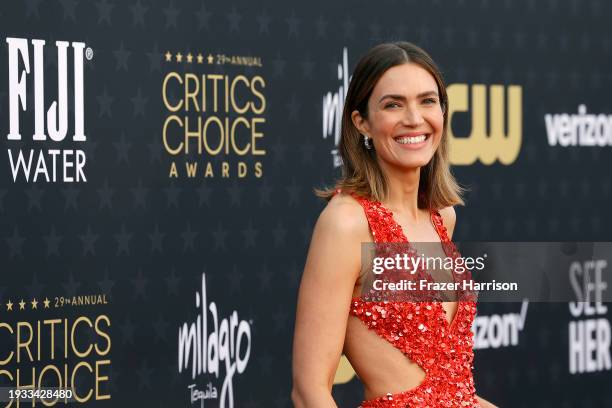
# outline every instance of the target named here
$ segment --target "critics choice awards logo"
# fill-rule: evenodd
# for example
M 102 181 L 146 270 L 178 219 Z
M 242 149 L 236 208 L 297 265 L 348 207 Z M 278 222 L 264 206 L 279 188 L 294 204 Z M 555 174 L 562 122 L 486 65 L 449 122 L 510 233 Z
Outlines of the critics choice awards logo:
M 262 75 L 236 72 L 246 65 L 252 71 L 261 66 L 261 59 L 256 57 L 229 56 L 184 52 L 165 53 L 166 65 L 170 68 L 162 80 L 161 94 L 164 108 L 167 113 L 162 125 L 162 141 L 164 149 L 170 159 L 168 172 L 169 178 L 239 178 L 263 176 L 263 159 L 266 154 L 264 142 L 266 119 L 266 81 Z
M 4 345 L 0 350 L 0 387 L 38 390 L 51 387 L 72 390 L 70 401 L 60 396 L 42 399 L 34 398 L 30 401 L 11 400 L 2 407 L 17 408 L 21 406 L 59 406 L 85 404 L 95 401 L 110 400 L 111 362 L 112 341 L 111 336 L 111 317 L 102 311 L 109 302 L 104 294 L 64 297 L 60 296 L 41 299 L 9 300 L 0 304 L 4 316 L 0 321 L 0 344 Z
M 82 148 L 87 139 L 85 130 L 84 109 L 84 60 L 93 58 L 93 51 L 82 42 L 57 41 L 47 45 L 45 40 L 40 39 L 10 38 L 6 39 L 8 51 L 8 90 L 9 100 L 7 145 L 8 161 L 13 181 L 36 182 L 86 182 L 86 154 Z M 45 59 L 52 51 L 57 57 L 57 68 L 56 77 L 45 71 Z M 57 92 L 46 98 L 46 93 L 51 87 L 45 87 L 46 80 L 50 83 L 57 78 Z

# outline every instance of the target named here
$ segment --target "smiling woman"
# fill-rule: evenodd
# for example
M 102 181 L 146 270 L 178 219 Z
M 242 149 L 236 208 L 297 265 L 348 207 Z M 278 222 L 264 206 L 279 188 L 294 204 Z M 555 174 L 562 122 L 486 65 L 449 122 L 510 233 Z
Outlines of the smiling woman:
M 385 200 L 389 192 L 390 171 L 400 171 L 400 178 L 410 175 L 418 175 L 418 208 L 443 208 L 455 205 L 464 205 L 461 196 L 462 191 L 450 172 L 448 154 L 448 139 L 446 135 L 448 98 L 445 85 L 439 70 L 427 53 L 408 42 L 382 44 L 373 48 L 363 57 L 355 68 L 347 94 L 342 120 L 342 130 L 339 148 L 343 163 L 343 176 L 333 189 L 315 190 L 320 197 L 330 199 L 339 188 L 381 201 Z M 413 169 L 403 175 L 401 169 Z
M 450 171 L 448 158 L 447 119 L 447 94 L 439 69 L 426 52 L 411 43 L 397 42 L 375 46 L 357 64 L 347 93 L 342 120 L 340 151 L 343 163 L 343 175 L 333 188 L 315 192 L 329 201 L 315 227 L 299 292 L 293 354 L 293 402 L 297 408 L 337 407 L 331 396 L 332 381 L 343 351 L 364 386 L 366 400 L 361 403 L 361 408 L 454 407 L 494 407 L 476 395 L 472 373 L 473 354 L 471 325 L 476 311 L 475 300 L 413 302 L 375 301 L 369 300 L 361 270 L 361 242 L 399 242 L 408 245 L 412 242 L 440 242 L 439 250 L 452 257 L 458 254 L 451 240 L 455 219 L 454 205 L 462 205 L 461 190 Z M 451 270 L 451 278 L 457 282 L 470 277 Z M 415 274 L 415 279 L 428 279 L 428 272 L 423 268 Z
M 426 166 L 440 143 L 442 135 L 444 117 L 435 79 L 427 70 L 415 63 L 407 63 L 390 68 L 380 79 L 373 90 L 366 115 L 357 110 L 352 113 L 351 117 L 356 128 L 367 138 L 372 140 L 377 154 L 380 158 L 379 164 L 387 163 L 405 167 L 414 168 Z M 406 82 L 404 78 L 412 78 Z

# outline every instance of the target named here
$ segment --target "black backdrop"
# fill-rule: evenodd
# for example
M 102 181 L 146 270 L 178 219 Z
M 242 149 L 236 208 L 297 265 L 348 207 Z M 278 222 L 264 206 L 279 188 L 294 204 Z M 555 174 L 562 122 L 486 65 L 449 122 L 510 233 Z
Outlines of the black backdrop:
M 610 5 L 602 1 L 418 1 L 263 3 L 246 2 L 29 0 L 2 4 L 0 11 L 3 44 L 0 56 L 0 132 L 3 150 L 0 169 L 0 361 L 0 381 L 7 386 L 30 384 L 43 372 L 43 385 L 57 385 L 57 376 L 74 380 L 81 397 L 91 406 L 227 406 L 248 407 L 290 406 L 292 334 L 297 290 L 312 228 L 324 204 L 313 196 L 311 188 L 330 184 L 339 173 L 334 164 L 334 118 L 325 114 L 325 96 L 342 98 L 344 78 L 343 53 L 346 48 L 346 71 L 351 72 L 359 56 L 375 43 L 404 39 L 423 46 L 441 66 L 448 84 L 454 87 L 450 108 L 460 106 L 460 88 L 465 86 L 473 102 L 479 86 L 520 90 L 514 108 L 487 102 L 475 116 L 457 109 L 450 126 L 457 142 L 468 140 L 478 119 L 492 127 L 488 106 L 500 106 L 514 132 L 510 147 L 497 140 L 473 144 L 481 158 L 464 164 L 468 153 L 455 157 L 454 173 L 469 189 L 466 207 L 457 209 L 456 241 L 610 241 L 612 191 L 610 102 L 612 38 L 609 31 Z M 609 312 L 600 307 L 591 315 L 572 316 L 566 303 L 482 304 L 479 309 L 480 334 L 490 337 L 476 350 L 475 373 L 477 392 L 503 407 L 611 407 Z M 179 373 L 180 336 L 203 316 L 196 302 L 217 308 L 206 312 L 208 343 L 227 345 L 229 358 L 212 351 L 204 369 L 192 379 L 192 353 Z M 601 145 L 551 143 L 553 133 L 579 113 L 579 104 L 600 118 Z M 66 131 L 53 132 L 56 100 L 62 125 L 62 101 L 58 101 L 58 72 L 62 73 L 62 46 L 55 41 L 67 41 L 66 66 Z M 356 406 L 363 396 L 357 379 L 333 387 L 339 406 Z M 198 118 L 208 126 L 201 155 L 195 136 L 189 138 L 189 151 L 170 152 L 183 141 L 185 121 L 196 132 Z M 81 149 L 86 181 L 70 182 L 63 175 L 63 155 L 72 163 Z M 217 389 L 217 398 L 189 402 L 191 384 L 197 390 Z M 502 337 L 498 321 L 525 322 L 515 336 Z M 22 168 L 13 172 L 19 153 L 33 157 L 28 181 Z M 572 374 L 569 361 L 577 355 L 596 362 Z M 582 338 L 570 345 L 572 321 L 581 321 Z M 36 74 L 44 78 L 42 109 L 37 107 Z M 519 150 L 505 162 L 494 156 L 513 146 Z M 55 156 L 58 180 L 46 182 L 40 159 L 51 178 Z M 75 140 L 82 108 L 85 141 Z M 222 124 L 229 151 L 217 151 Z M 35 140 L 37 114 L 47 140 Z M 186 163 L 198 163 L 194 178 L 187 175 Z M 29 72 L 23 77 L 24 91 L 20 95 L 18 83 L 27 62 Z M 223 386 L 230 386 L 224 403 L 220 403 Z M 9 136 L 17 125 L 22 140 Z M 74 72 L 83 63 L 83 82 Z M 41 70 L 36 69 L 36 58 L 42 55 Z M 185 98 L 185 87 L 197 96 Z

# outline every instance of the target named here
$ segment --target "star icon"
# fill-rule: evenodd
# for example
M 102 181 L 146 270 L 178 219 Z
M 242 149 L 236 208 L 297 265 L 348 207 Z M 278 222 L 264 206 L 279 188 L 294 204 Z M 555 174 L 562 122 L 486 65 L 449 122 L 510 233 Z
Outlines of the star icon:
M 208 64 L 212 64 L 214 61 L 214 56 L 213 58 L 212 54 L 209 54 L 207 58 Z
M 269 23 L 270 25 L 271 18 L 265 10 L 264 11 L 263 15 L 258 15 L 256 18 L 259 24 L 259 33 L 264 33 L 269 34 Z
M 51 255 L 52 254 L 59 256 L 59 245 L 62 239 L 62 237 L 56 234 L 55 229 L 53 226 L 48 236 L 44 237 L 45 242 L 46 240 L 47 250 L 47 257 Z
M 107 0 L 102 1 L 104 2 L 99 2 L 96 6 L 98 10 L 98 24 L 100 24 L 104 19 L 109 25 L 113 24 L 111 22 L 111 13 L 114 6 L 115 5 L 109 4 L 108 5 Z
M 166 14 L 166 25 L 165 27 L 167 28 L 171 26 L 176 28 L 177 26 L 177 18 L 180 12 L 180 10 L 175 8 L 172 2 L 171 1 L 169 5 L 167 8 L 163 10 L 164 14 Z
M 49 308 L 50 301 L 46 296 L 44 301 L 43 302 L 45 310 L 47 308 Z
M 157 224 L 155 226 L 155 230 L 151 235 L 150 233 L 149 237 L 151 241 L 151 252 L 153 252 L 157 250 L 161 253 L 162 253 L 162 244 L 163 238 L 165 234 L 161 233 Z
M 162 58 L 164 55 L 159 51 L 158 46 L 159 45 L 155 44 L 154 48 L 149 52 L 146 53 L 149 60 L 150 67 L 150 71 L 157 70 L 155 71 L 160 71 Z
M 204 58 L 200 52 L 197 56 L 197 62 L 198 64 L 202 64 L 203 62 L 203 58 Z
M 215 240 L 215 250 L 216 250 L 220 248 L 226 249 L 226 245 L 225 240 L 228 234 L 228 230 L 225 230 L 220 222 L 219 221 L 218 226 L 216 231 L 213 231 L 213 235 Z
M 7 311 L 12 311 L 13 309 L 13 304 L 10 300 L 10 298 L 7 304 L 6 302 L 6 305 Z
M 31 303 L 32 310 L 33 309 L 37 309 L 38 303 L 39 303 L 36 299 L 35 297 L 30 303 Z
M 193 55 L 190 53 L 188 53 L 187 56 L 187 61 L 188 63 L 192 63 L 193 59 Z
M 228 22 L 230 26 L 230 31 L 233 32 L 235 31 L 238 32 L 240 31 L 240 22 L 242 18 L 242 17 L 237 11 L 235 7 L 232 7 L 232 12 L 227 15 Z
M 182 62 L 183 55 L 180 52 L 176 54 L 176 61 L 178 62 Z
M 111 117 L 112 115 L 111 109 L 111 105 L 114 99 L 111 95 L 109 95 L 106 88 L 104 88 L 104 90 L 103 94 L 97 96 L 97 99 L 100 106 L 99 113 L 99 117 L 102 117 L 102 115 L 107 115 L 105 116 Z
M 25 310 L 26 301 L 25 303 L 22 298 L 21 301 L 19 303 L 19 310 Z
M 124 43 L 122 42 L 121 41 L 119 49 L 113 51 L 116 61 L 116 70 L 125 69 L 123 70 L 128 71 L 128 60 L 132 52 L 129 51 L 124 48 Z
M 165 56 L 166 63 L 167 62 L 171 62 L 172 60 L 172 54 L 168 51 L 164 54 Z
M 95 255 L 95 250 L 94 245 L 97 239 L 98 239 L 98 235 L 93 234 L 89 225 L 87 231 L 85 235 L 81 235 L 80 238 L 82 240 L 83 244 L 83 255 L 87 254 L 89 252 L 93 255 Z
M 200 30 L 203 28 L 209 29 L 209 20 L 211 16 L 212 13 L 208 12 L 205 6 L 206 5 L 202 5 L 200 10 L 195 14 L 197 14 L 198 24 L 198 30 Z
M 192 249 L 193 251 L 194 247 L 194 240 L 198 233 L 194 231 L 191 230 L 191 226 L 188 222 L 186 229 L 181 235 L 183 239 L 184 243 L 183 251 L 186 251 L 188 247 Z
M 6 241 L 10 248 L 10 257 L 12 258 L 17 255 L 22 256 L 22 248 L 23 244 L 26 239 L 20 235 L 16 226 L 14 229 L 13 236 L 5 238 L 5 242 Z
M 286 237 L 287 231 L 284 227 L 281 221 L 279 220 L 274 230 L 272 231 L 274 236 L 274 243 L 275 247 L 278 247 L 286 243 Z
M 138 115 L 145 116 L 145 107 L 147 102 L 147 98 L 145 98 L 142 94 L 141 88 L 138 88 L 137 94 L 131 100 L 134 107 L 134 116 Z M 127 148 L 132 144 L 128 143 L 125 143 L 124 136 L 122 134 L 122 138 L 119 144 L 116 144 L 115 146 L 124 150 L 122 155 L 127 159 Z
M 132 6 L 131 8 L 133 16 L 133 24 L 136 25 L 137 23 L 144 27 L 145 23 L 144 22 L 144 16 L 148 9 L 148 7 L 144 7 L 140 2 L 140 0 L 139 0 L 136 5 Z
M 179 284 L 181 279 L 176 275 L 175 270 L 176 269 L 172 268 L 171 275 L 165 279 L 167 287 L 168 293 L 171 293 L 175 295 L 178 295 L 179 291 Z
M 69 17 L 72 21 L 76 21 L 75 10 L 76 4 L 77 6 L 77 1 L 71 0 L 61 0 L 61 4 L 64 12 L 63 17 L 65 21 Z
M 117 242 L 117 255 L 122 253 L 129 254 L 130 251 L 129 246 L 130 241 L 132 237 L 132 234 L 128 233 L 123 224 L 121 227 L 121 232 L 114 235 Z
M 137 187 L 130 189 L 132 190 L 133 198 L 133 204 L 135 208 L 139 207 L 146 208 L 146 194 L 148 193 L 148 189 L 143 187 L 142 182 L 142 180 L 139 180 L 138 185 Z

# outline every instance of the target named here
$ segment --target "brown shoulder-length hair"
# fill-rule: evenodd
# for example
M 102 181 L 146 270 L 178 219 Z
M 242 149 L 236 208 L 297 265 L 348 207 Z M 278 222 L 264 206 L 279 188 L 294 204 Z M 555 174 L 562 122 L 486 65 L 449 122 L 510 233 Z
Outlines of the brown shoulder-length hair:
M 415 63 L 428 71 L 434 78 L 437 84 L 440 102 L 443 113 L 443 131 L 441 141 L 434 155 L 428 164 L 420 169 L 418 208 L 440 209 L 445 207 L 464 203 L 461 197 L 464 189 L 458 185 L 450 170 L 447 130 L 448 122 L 448 98 L 444 82 L 440 70 L 432 59 L 423 49 L 409 42 L 393 42 L 378 45 L 369 50 L 356 65 L 347 93 L 342 118 L 339 149 L 342 160 L 342 175 L 333 188 L 315 190 L 315 195 L 330 200 L 337 188 L 382 202 L 388 195 L 388 183 L 385 175 L 377 162 L 375 149 L 366 149 L 361 135 L 351 119 L 351 113 L 357 109 L 363 118 L 368 118 L 368 101 L 376 84 L 385 72 L 392 67 L 407 63 Z

